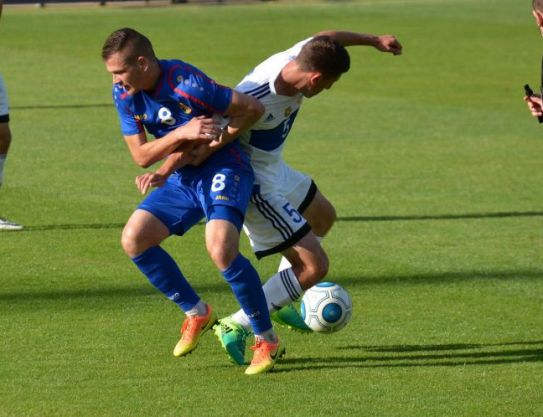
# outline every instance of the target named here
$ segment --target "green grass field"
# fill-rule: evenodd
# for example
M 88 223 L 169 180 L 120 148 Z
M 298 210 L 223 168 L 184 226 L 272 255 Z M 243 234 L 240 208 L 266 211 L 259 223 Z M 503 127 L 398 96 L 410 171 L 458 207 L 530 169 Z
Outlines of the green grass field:
M 0 68 L 8 87 L 14 138 L 0 195 L 0 215 L 26 225 L 24 232 L 0 232 L 0 417 L 137 416 L 269 416 L 526 417 L 543 415 L 541 376 L 543 372 L 543 168 L 543 132 L 522 101 L 524 83 L 539 84 L 541 44 L 527 1 L 493 0 L 371 0 L 352 2 L 287 2 L 224 6 L 156 8 L 5 8 L 0 28 Z M 133 165 L 121 137 L 110 93 L 111 80 L 100 59 L 101 45 L 111 30 L 130 25 L 149 35 L 160 58 L 182 58 L 198 66 L 219 82 L 234 86 L 253 65 L 321 29 L 341 29 L 396 34 L 404 45 L 404 56 L 394 57 L 366 48 L 350 48 L 353 69 L 331 90 L 306 103 L 290 136 L 286 159 L 295 167 L 313 175 L 320 188 L 335 204 L 339 221 L 324 243 L 332 261 L 329 279 L 346 286 L 353 298 L 355 314 L 347 329 L 333 335 L 302 335 L 279 329 L 287 344 L 287 354 L 271 374 L 251 378 L 229 363 L 211 333 L 204 336 L 198 349 L 186 359 L 175 359 L 171 354 L 182 318 L 176 307 L 157 293 L 121 251 L 119 240 L 122 225 L 140 200 L 132 180 L 141 170 Z M 205 252 L 201 225 L 184 237 L 165 243 L 201 295 L 226 315 L 237 309 L 235 300 Z M 263 278 L 273 274 L 278 258 L 258 262 L 251 256 Z M 251 253 L 244 238 L 243 252 Z

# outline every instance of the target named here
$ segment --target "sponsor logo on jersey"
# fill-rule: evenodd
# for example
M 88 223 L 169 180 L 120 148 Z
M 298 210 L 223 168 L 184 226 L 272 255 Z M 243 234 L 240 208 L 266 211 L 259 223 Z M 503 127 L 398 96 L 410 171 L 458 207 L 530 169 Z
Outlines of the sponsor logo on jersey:
M 289 106 L 289 107 L 285 109 L 284 114 L 285 117 L 291 116 L 290 115 L 292 112 L 292 107 Z
M 179 102 L 179 106 L 184 113 L 188 115 L 192 113 L 192 109 L 181 102 Z
M 229 201 L 231 199 L 227 196 L 219 195 L 215 197 L 215 200 Z
M 265 120 L 265 122 L 270 122 L 274 120 L 275 118 L 271 112 Z

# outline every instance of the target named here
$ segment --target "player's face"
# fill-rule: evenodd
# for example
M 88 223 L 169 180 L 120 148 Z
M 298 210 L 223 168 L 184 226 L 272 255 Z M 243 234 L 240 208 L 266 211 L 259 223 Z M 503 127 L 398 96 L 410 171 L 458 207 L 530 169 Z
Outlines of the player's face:
M 310 78 L 306 86 L 302 91 L 304 97 L 309 98 L 315 96 L 323 91 L 331 88 L 333 84 L 339 80 L 340 76 L 334 77 L 324 77 L 322 74 L 318 73 L 310 77 Z
M 133 95 L 145 88 L 145 72 L 139 62 L 132 64 L 127 63 L 125 57 L 120 51 L 111 55 L 105 62 L 107 70 L 112 74 L 114 83 L 119 83 L 126 90 L 129 95 Z

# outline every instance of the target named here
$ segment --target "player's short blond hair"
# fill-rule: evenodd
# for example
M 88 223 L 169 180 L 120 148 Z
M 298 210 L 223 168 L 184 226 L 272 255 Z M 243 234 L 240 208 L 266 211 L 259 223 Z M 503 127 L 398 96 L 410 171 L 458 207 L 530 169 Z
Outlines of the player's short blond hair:
M 543 0 L 534 0 L 532 1 L 533 9 L 542 13 L 543 13 Z

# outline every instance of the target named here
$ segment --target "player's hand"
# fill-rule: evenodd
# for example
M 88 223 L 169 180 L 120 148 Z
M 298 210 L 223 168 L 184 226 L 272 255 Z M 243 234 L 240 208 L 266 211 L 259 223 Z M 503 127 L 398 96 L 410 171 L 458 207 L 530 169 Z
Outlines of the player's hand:
M 525 96 L 524 99 L 525 100 L 532 115 L 535 117 L 543 116 L 543 103 L 541 97 L 542 96 L 536 95 L 535 94 L 531 96 Z
M 136 177 L 135 182 L 137 187 L 141 194 L 145 194 L 151 187 L 159 187 L 163 185 L 166 181 L 167 177 L 163 175 L 156 173 L 146 173 Z
M 395 36 L 391 35 L 382 35 L 377 37 L 377 41 L 375 45 L 374 44 L 375 48 L 383 52 L 391 53 L 394 55 L 401 55 L 403 47 L 402 46 Z
M 201 116 L 192 119 L 184 125 L 177 128 L 176 130 L 181 138 L 189 140 L 209 141 L 216 140 L 220 135 L 222 130 L 217 120 L 209 117 Z

